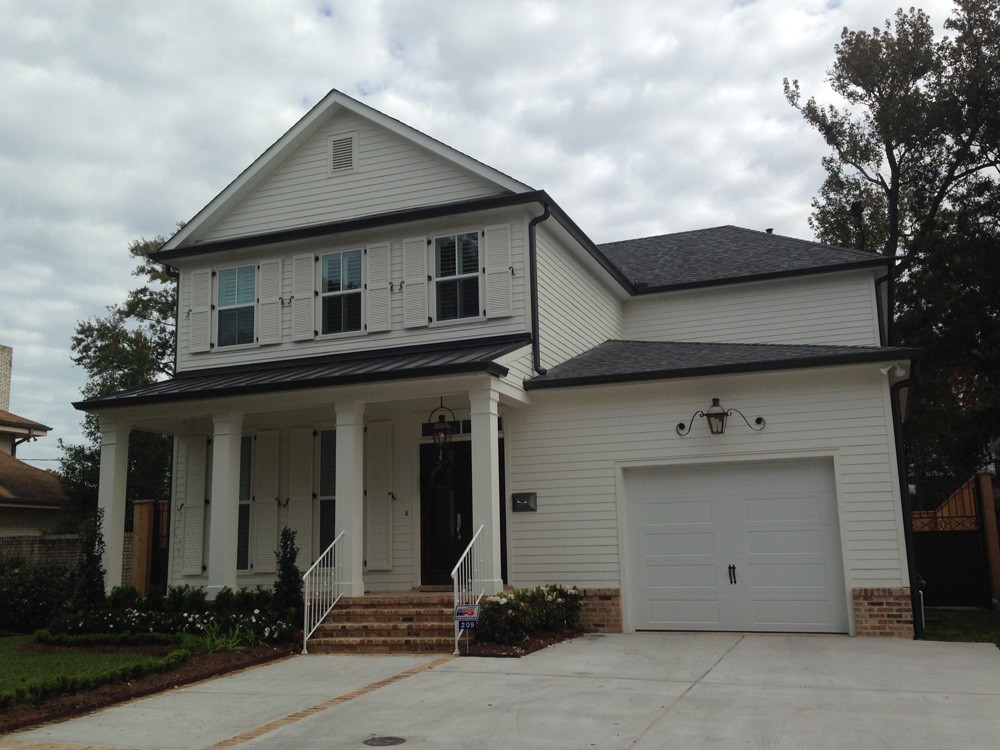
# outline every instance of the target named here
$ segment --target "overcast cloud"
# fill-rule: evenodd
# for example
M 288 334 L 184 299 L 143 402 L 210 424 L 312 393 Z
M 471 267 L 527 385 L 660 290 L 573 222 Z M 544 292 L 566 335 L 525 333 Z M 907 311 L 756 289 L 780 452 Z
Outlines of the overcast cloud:
M 696 0 L 591 2 L 324 2 L 316 0 L 172 0 L 168 2 L 0 0 L 0 343 L 15 347 L 11 411 L 53 427 L 50 437 L 22 447 L 18 457 L 55 469 L 58 438 L 77 443 L 81 414 L 72 408 L 84 378 L 70 360 L 70 338 L 77 321 L 99 315 L 136 285 L 126 247 L 132 239 L 172 233 L 177 221 L 188 220 L 333 87 L 551 195 L 597 243 L 730 223 L 809 239 L 810 201 L 821 183 L 824 145 L 782 98 L 782 77 L 799 78 L 804 93 L 829 101 L 825 79 L 842 27 L 871 29 L 893 14 L 897 4 L 867 0 Z M 953 9 L 947 0 L 927 0 L 920 4 L 938 28 Z

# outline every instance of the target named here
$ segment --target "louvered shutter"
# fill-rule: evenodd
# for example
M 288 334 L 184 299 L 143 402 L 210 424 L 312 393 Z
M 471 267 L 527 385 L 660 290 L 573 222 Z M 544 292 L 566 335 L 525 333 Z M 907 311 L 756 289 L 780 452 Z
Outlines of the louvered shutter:
M 182 508 L 182 575 L 201 575 L 203 571 L 203 559 L 207 486 L 207 441 L 205 437 L 185 439 L 182 444 L 185 448 L 185 467 L 184 500 Z
M 293 297 L 291 306 L 292 314 L 292 337 L 294 341 L 312 340 L 315 336 L 315 312 L 316 302 L 315 258 L 312 254 L 293 257 Z
M 368 332 L 388 331 L 391 327 L 390 312 L 390 243 L 379 243 L 367 246 L 366 253 L 365 271 L 366 309 L 366 328 Z
M 309 428 L 296 428 L 289 431 L 289 474 L 288 481 L 289 491 L 286 522 L 291 529 L 297 532 L 296 543 L 300 552 L 299 562 L 302 569 L 308 568 L 314 560 L 312 543 L 313 535 L 313 430 Z
M 189 351 L 194 353 L 210 351 L 211 346 L 211 326 L 212 274 L 211 270 L 200 270 L 192 273 L 190 277 L 190 305 L 188 313 Z
M 403 284 L 404 328 L 428 326 L 428 292 L 427 245 L 425 237 L 403 240 Z
M 485 310 L 487 318 L 507 317 L 513 314 L 512 305 L 512 282 L 510 236 L 510 225 L 485 227 L 484 256 L 485 278 Z
M 364 503 L 365 562 L 368 570 L 390 570 L 392 566 L 392 509 L 390 493 L 392 486 L 391 422 L 374 422 L 367 425 L 366 432 L 366 485 Z
M 282 305 L 281 297 L 282 293 L 282 280 L 281 275 L 282 265 L 280 260 L 265 261 L 259 265 L 258 330 L 258 343 L 262 345 L 277 344 L 281 342 Z
M 253 527 L 253 549 L 252 564 L 255 573 L 272 573 L 276 571 L 275 551 L 278 543 L 277 513 L 279 457 L 279 430 L 265 430 L 257 433 L 254 452 L 255 464 L 253 503 L 254 522 Z

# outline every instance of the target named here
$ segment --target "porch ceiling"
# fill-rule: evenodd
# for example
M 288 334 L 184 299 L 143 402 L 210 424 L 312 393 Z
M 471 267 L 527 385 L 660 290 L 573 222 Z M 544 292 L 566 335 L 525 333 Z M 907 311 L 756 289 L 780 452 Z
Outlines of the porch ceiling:
M 321 387 L 350 385 L 481 372 L 498 377 L 506 376 L 508 369 L 494 360 L 529 343 L 530 337 L 525 335 L 476 339 L 437 345 L 359 352 L 282 362 L 179 373 L 171 379 L 133 389 L 74 403 L 78 410 L 94 410 L 218 398 L 228 396 L 270 393 Z

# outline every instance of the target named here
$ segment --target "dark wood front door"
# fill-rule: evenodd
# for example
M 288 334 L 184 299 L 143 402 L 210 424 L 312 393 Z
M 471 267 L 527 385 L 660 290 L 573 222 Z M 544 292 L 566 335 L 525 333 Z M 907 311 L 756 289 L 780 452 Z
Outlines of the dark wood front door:
M 423 585 L 449 585 L 453 582 L 449 574 L 471 539 L 473 531 L 472 518 L 472 485 L 471 442 L 453 442 L 442 449 L 426 444 L 420 446 L 421 518 L 421 581 Z

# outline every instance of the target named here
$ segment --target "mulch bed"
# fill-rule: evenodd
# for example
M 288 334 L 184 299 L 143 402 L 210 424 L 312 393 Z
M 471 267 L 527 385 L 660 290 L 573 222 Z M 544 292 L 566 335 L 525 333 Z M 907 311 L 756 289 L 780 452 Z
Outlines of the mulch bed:
M 23 703 L 0 709 L 0 733 L 41 723 L 73 717 L 98 709 L 278 659 L 299 651 L 293 646 L 258 646 L 238 651 L 221 652 L 193 656 L 169 672 L 151 674 L 126 682 L 110 683 L 88 691 L 48 698 L 36 703 Z M 119 651 L 138 652 L 161 656 L 173 650 L 174 646 L 100 646 L 88 648 L 50 646 L 30 642 L 24 648 L 30 651 Z
M 299 652 L 298 645 L 281 647 L 261 646 L 241 650 L 193 656 L 176 668 L 166 673 L 151 674 L 128 682 L 111 683 L 89 691 L 49 698 L 36 703 L 24 703 L 0 709 L 0 733 L 43 723 L 77 716 L 102 708 L 279 659 Z M 542 631 L 529 636 L 512 646 L 472 641 L 467 649 L 463 639 L 461 655 L 484 657 L 520 657 L 582 634 L 581 629 L 554 631 Z M 22 647 L 30 651 L 119 651 L 138 652 L 161 656 L 173 650 L 174 646 L 119 646 L 63 647 L 29 642 Z

